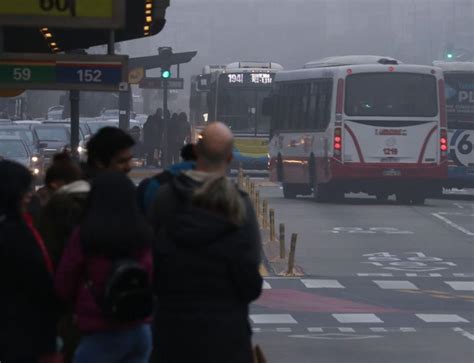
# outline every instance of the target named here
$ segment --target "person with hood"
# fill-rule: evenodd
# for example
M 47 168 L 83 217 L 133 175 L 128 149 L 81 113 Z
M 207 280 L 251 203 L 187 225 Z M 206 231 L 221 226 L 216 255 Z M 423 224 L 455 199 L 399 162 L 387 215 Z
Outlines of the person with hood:
M 137 207 L 134 183 L 125 175 L 117 171 L 101 173 L 93 182 L 86 213 L 81 224 L 74 232 L 66 247 L 57 271 L 55 285 L 58 296 L 65 302 L 74 306 L 75 319 L 82 336 L 74 357 L 74 363 L 106 362 L 111 363 L 131 362 L 138 363 L 147 363 L 152 347 L 150 322 L 152 302 L 150 293 L 150 310 L 135 309 L 130 312 L 135 318 L 123 319 L 112 315 L 113 310 L 105 307 L 109 301 L 108 288 L 114 285 L 112 276 L 116 275 L 116 281 L 120 281 L 120 273 L 126 273 L 128 266 L 139 266 L 146 276 L 148 284 L 151 280 L 152 270 L 152 244 L 153 232 Z M 143 311 L 147 316 L 140 316 Z M 117 296 L 121 296 L 123 289 Z M 111 306 L 124 306 L 120 304 Z
M 143 128 L 144 142 L 143 142 L 146 154 L 147 166 L 156 165 L 155 155 L 155 151 L 161 149 L 162 135 L 163 113 L 162 108 L 158 108 L 154 114 L 149 116 L 146 121 Z
M 156 236 L 154 263 L 154 290 L 158 301 L 154 322 L 155 362 L 182 363 L 192 361 L 207 362 L 252 363 L 251 329 L 248 320 L 249 304 L 261 294 L 262 279 L 259 273 L 261 243 L 257 219 L 248 195 L 241 191 L 225 177 L 226 172 L 232 159 L 233 139 L 232 133 L 223 123 L 211 123 L 204 131 L 196 147 L 197 158 L 196 169 L 182 173 L 159 190 L 152 206 L 151 220 Z
M 172 180 L 172 178 L 178 175 L 182 172 L 194 169 L 195 165 L 196 157 L 193 144 L 188 144 L 181 148 L 181 162 L 173 165 L 166 170 L 150 178 L 147 178 L 141 181 L 138 187 L 137 191 L 139 207 L 145 215 L 147 215 L 158 190 L 161 186 Z
M 0 301 L 0 361 L 4 363 L 36 363 L 52 361 L 56 351 L 56 327 L 59 304 L 55 298 L 53 280 L 53 263 L 48 253 L 41 236 L 32 224 L 32 219 L 26 212 L 32 193 L 32 185 L 33 179 L 29 171 L 23 166 L 14 162 L 5 160 L 0 162 L 0 282 L 2 293 Z

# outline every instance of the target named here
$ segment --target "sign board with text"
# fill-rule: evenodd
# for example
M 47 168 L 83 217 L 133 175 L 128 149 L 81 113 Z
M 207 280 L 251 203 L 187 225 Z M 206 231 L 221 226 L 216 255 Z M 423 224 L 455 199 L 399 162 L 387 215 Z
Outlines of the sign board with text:
M 139 83 L 139 87 L 143 89 L 163 89 L 164 87 L 163 86 L 165 81 L 161 78 L 157 77 L 147 77 L 149 78 L 145 78 Z M 171 90 L 176 90 L 183 89 L 184 87 L 184 79 L 180 78 L 171 78 L 166 80 L 168 84 L 168 89 Z
M 0 0 L 0 23 L 3 26 L 23 26 L 46 27 L 77 28 L 119 29 L 125 25 L 125 15 L 124 11 L 125 5 L 125 0 L 18 0 Z
M 0 54 L 0 89 L 33 89 L 56 90 L 103 91 L 120 91 L 127 83 L 128 73 L 127 64 L 128 56 L 64 55 L 34 54 L 7 54 Z

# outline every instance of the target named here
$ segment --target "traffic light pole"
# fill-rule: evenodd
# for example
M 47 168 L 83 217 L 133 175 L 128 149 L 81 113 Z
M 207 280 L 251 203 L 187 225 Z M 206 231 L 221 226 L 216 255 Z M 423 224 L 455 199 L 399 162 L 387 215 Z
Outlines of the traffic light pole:
M 167 118 L 168 112 L 168 79 L 163 79 L 163 118 L 164 122 L 163 129 L 163 134 L 162 157 L 162 161 L 161 159 L 163 169 L 167 168 L 169 163 L 169 153 L 168 132 L 168 128 L 170 120 Z

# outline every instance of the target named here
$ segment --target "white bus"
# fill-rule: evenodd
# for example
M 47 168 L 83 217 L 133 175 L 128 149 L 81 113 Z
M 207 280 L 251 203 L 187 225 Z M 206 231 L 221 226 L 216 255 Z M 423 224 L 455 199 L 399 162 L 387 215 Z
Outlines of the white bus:
M 448 179 L 444 186 L 447 188 L 474 188 L 474 62 L 447 62 L 437 61 L 433 64 L 443 70 L 446 84 L 446 94 L 449 147 L 449 156 Z
M 272 89 L 272 85 L 275 74 L 283 69 L 281 65 L 273 62 L 236 62 L 223 66 L 206 66 L 202 74 L 192 78 L 190 105 L 191 122 L 194 128 L 198 130 L 208 122 L 221 121 L 227 124 L 232 130 L 235 136 L 234 161 L 234 168 L 239 165 L 248 170 L 266 170 L 268 163 L 268 141 L 270 122 L 269 116 L 263 114 L 261 106 L 264 98 L 268 97 Z
M 423 204 L 426 198 L 441 192 L 441 185 L 447 176 L 447 132 L 443 74 L 439 68 L 425 66 L 405 65 L 392 58 L 373 56 L 346 56 L 329 58 L 306 64 L 303 69 L 279 72 L 276 76 L 272 96 L 265 101 L 265 112 L 272 114 L 269 169 L 271 180 L 282 182 L 285 198 L 292 198 L 299 194 L 313 194 L 316 201 L 328 201 L 343 197 L 346 192 L 365 192 L 383 201 L 394 193 L 400 203 Z

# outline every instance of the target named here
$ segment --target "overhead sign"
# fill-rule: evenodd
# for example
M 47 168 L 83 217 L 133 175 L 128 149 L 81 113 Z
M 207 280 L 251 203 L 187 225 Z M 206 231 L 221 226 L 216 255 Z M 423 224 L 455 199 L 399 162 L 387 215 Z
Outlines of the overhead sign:
M 183 89 L 184 87 L 184 79 L 180 78 L 170 78 L 166 80 L 161 79 L 163 78 L 155 77 L 148 77 L 150 78 L 145 78 L 139 83 L 139 87 L 143 89 L 163 89 L 164 87 L 164 82 L 168 82 L 168 87 L 166 87 L 170 90 L 177 89 Z
M 0 89 L 34 89 L 57 90 L 104 91 L 121 91 L 128 79 L 127 64 L 128 56 L 64 55 L 32 54 L 7 54 L 0 54 Z
M 128 80 L 129 83 L 132 84 L 138 84 L 142 81 L 145 76 L 145 70 L 142 68 L 134 68 L 129 71 Z
M 24 26 L 74 28 L 84 28 L 117 29 L 123 27 L 125 23 L 124 0 L 44 0 L 0 0 L 0 23 L 3 26 Z

